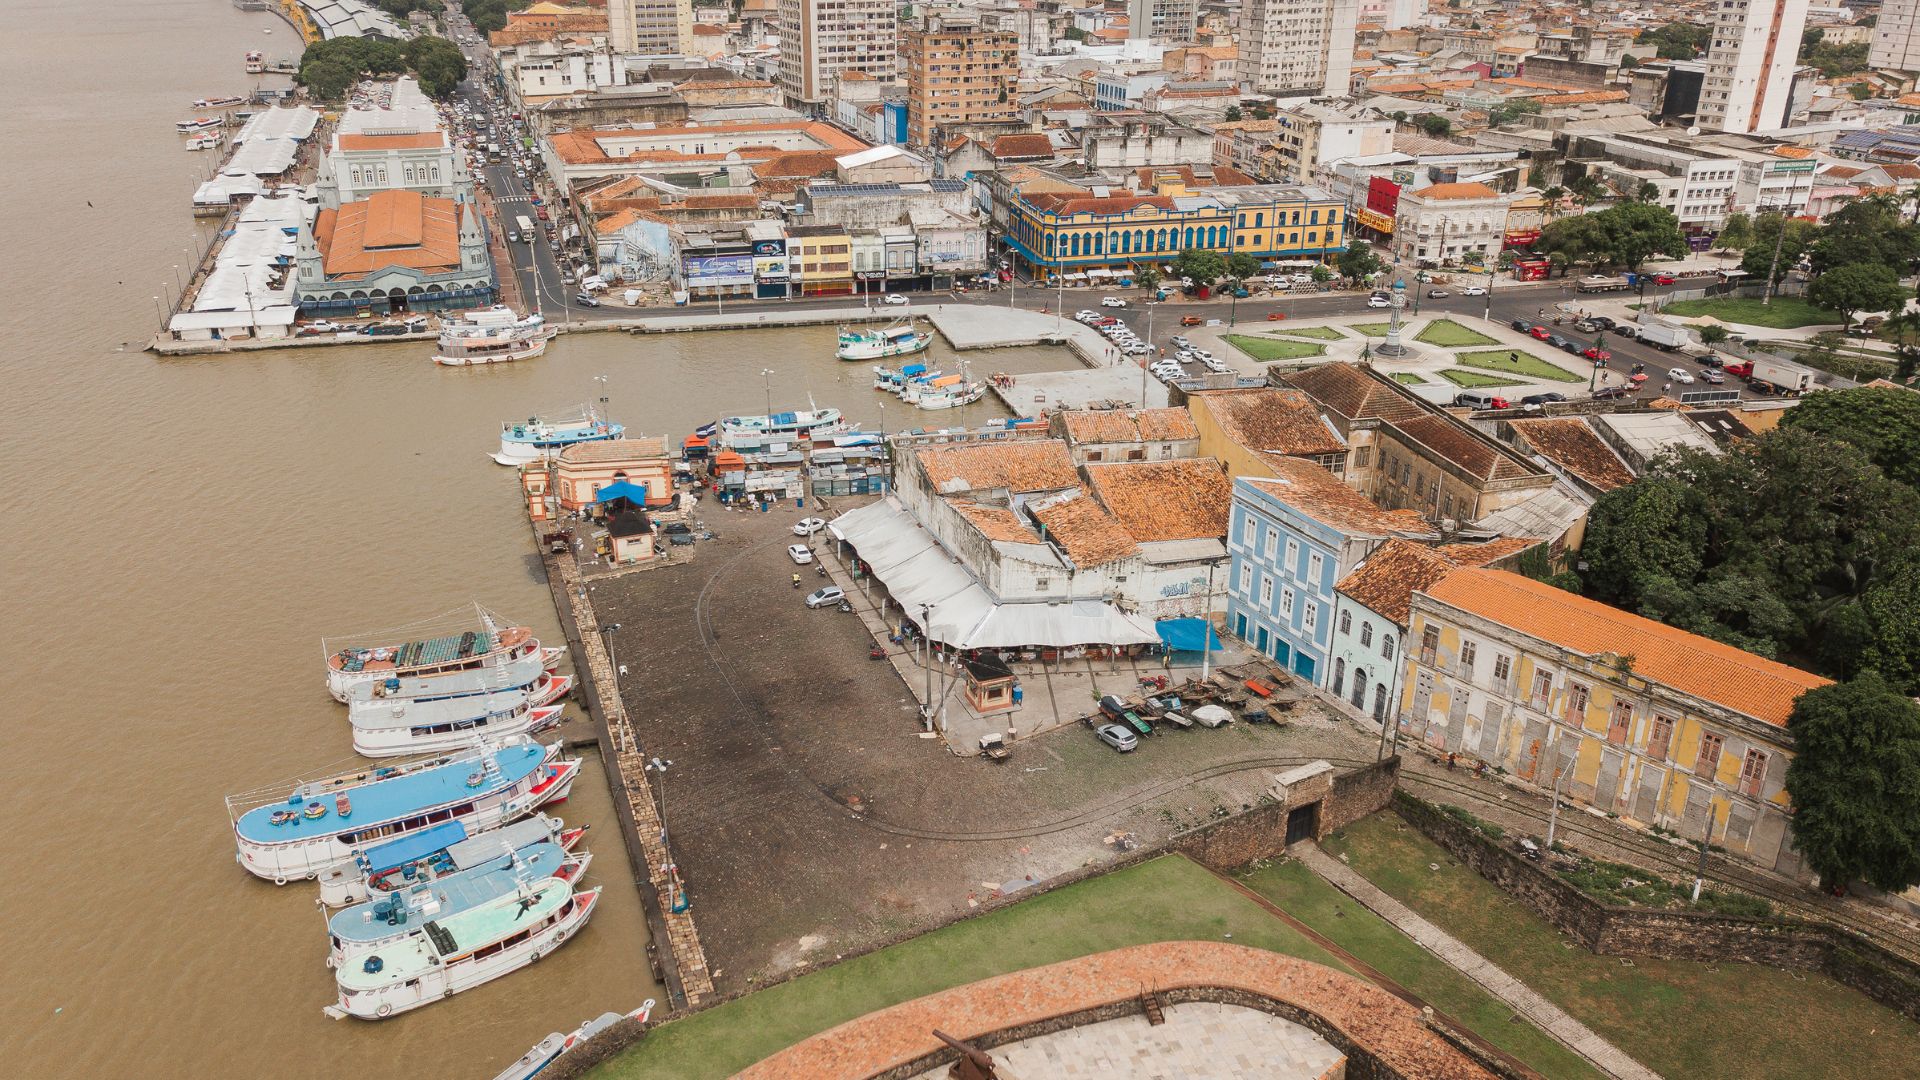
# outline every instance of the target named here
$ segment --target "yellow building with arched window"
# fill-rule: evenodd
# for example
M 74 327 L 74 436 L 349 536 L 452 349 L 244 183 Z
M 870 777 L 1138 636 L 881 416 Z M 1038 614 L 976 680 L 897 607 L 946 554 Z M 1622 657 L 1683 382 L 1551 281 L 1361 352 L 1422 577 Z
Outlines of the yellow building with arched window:
M 1330 261 L 1345 249 L 1346 206 L 1330 194 L 1310 186 L 1272 184 L 1189 189 L 1182 180 L 1168 176 L 1157 183 L 1153 194 L 1083 192 L 1011 193 L 1007 239 L 1015 258 L 1032 277 L 1045 279 L 1095 270 L 1123 272 L 1138 264 L 1170 262 L 1182 249 L 1210 250 L 1225 256 L 1245 253 L 1265 262 Z

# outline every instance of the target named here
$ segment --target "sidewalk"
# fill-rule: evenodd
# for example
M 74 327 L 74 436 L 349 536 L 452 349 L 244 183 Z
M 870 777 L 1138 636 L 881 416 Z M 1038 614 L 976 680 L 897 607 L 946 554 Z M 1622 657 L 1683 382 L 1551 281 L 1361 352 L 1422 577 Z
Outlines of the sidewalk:
M 1607 1074 L 1622 1080 L 1658 1080 L 1658 1076 L 1509 974 L 1383 892 L 1345 864 L 1327 855 L 1316 843 L 1302 842 L 1289 849 L 1289 853 L 1331 884 L 1389 922 L 1421 946 L 1436 955 Z

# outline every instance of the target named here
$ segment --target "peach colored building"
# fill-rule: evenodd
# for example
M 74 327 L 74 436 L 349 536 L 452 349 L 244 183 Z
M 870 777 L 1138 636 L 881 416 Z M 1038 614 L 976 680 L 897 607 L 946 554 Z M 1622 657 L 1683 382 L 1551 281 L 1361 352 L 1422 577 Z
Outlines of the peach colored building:
M 580 443 L 569 447 L 560 454 L 554 469 L 554 489 L 563 510 L 579 510 L 593 505 L 597 492 L 619 481 L 646 487 L 648 508 L 666 507 L 674 501 L 673 472 L 664 435 Z

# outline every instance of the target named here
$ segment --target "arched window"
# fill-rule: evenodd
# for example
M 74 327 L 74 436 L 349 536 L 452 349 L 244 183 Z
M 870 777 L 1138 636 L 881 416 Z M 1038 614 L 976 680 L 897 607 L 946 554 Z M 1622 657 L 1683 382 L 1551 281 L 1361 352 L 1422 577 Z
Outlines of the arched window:
M 1319 210 L 1312 210 L 1309 215 L 1309 224 L 1317 225 L 1319 222 Z
M 1387 689 L 1383 684 L 1376 684 L 1373 705 L 1373 716 L 1375 720 L 1384 724 L 1386 719 Z
M 1373 632 L 1370 621 L 1362 621 L 1360 635 L 1360 643 L 1362 647 L 1371 647 Z
M 1384 658 L 1390 660 L 1394 659 L 1395 646 L 1393 637 L 1390 635 L 1383 635 L 1382 640 L 1382 647 L 1381 651 Z
M 1254 224 L 1257 229 L 1264 226 L 1264 212 L 1256 213 L 1254 220 Z
M 1346 634 L 1350 632 L 1351 628 L 1351 611 L 1343 609 L 1340 616 L 1339 625 L 1339 633 Z
M 1077 233 L 1070 237 L 1070 256 L 1075 257 L 1080 256 L 1080 237 Z
M 1132 243 L 1133 233 L 1130 231 L 1120 234 L 1120 252 L 1124 254 L 1130 254 L 1132 251 Z
M 1104 253 L 1104 234 L 1094 234 L 1093 239 L 1093 248 L 1092 253 L 1095 255 L 1100 255 Z
M 1195 241 L 1195 229 L 1191 227 L 1185 228 L 1185 238 L 1183 247 L 1190 249 L 1194 247 Z
M 1295 226 L 1299 225 L 1301 216 L 1300 211 L 1296 210 L 1292 212 L 1291 219 L 1291 224 Z
M 1344 658 L 1336 658 L 1331 689 L 1333 694 L 1337 697 L 1342 695 L 1344 682 L 1345 664 Z
M 1054 238 L 1050 233 L 1045 240 L 1045 254 L 1050 257 L 1054 255 Z
M 1350 701 L 1355 708 L 1365 709 L 1365 699 L 1368 677 L 1365 669 L 1355 669 L 1354 679 Z

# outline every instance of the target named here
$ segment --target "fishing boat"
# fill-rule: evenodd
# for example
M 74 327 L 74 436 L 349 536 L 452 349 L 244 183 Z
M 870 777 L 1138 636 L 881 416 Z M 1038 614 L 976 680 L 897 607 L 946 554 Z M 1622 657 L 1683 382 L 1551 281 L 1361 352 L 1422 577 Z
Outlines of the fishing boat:
M 464 821 L 446 821 L 407 835 L 368 846 L 348 860 L 328 868 L 318 876 L 321 903 L 331 908 L 356 903 L 445 873 L 470 869 L 506 850 L 515 850 L 548 840 L 571 852 L 590 827 L 567 828 L 563 820 L 538 813 L 531 817 L 470 836 Z
M 577 883 L 592 861 L 591 852 L 570 853 L 551 841 L 541 840 L 517 849 L 500 846 L 493 833 L 488 835 L 490 855 L 472 867 L 412 881 L 388 893 L 334 913 L 328 920 L 329 938 L 328 968 L 336 968 L 422 932 L 425 922 L 475 908 L 514 891 L 523 882 L 551 877 Z
M 758 446 L 771 442 L 809 440 L 843 432 L 848 428 L 839 409 L 829 407 L 781 412 L 769 415 L 728 417 L 719 420 L 719 437 L 723 447 Z
M 552 1032 L 520 1058 L 496 1076 L 495 1080 L 528 1080 L 537 1075 L 557 1058 L 623 1020 L 631 1019 L 646 1024 L 656 1001 L 648 998 L 639 1008 L 627 1013 L 608 1012 L 583 1024 L 570 1033 Z
M 897 371 L 878 365 L 873 368 L 875 376 L 874 388 L 899 395 L 904 385 L 911 380 L 937 377 L 942 373 L 937 370 L 929 371 L 927 365 L 917 363 L 905 365 Z
M 934 335 L 929 331 L 916 331 L 909 320 L 875 330 L 843 331 L 839 334 L 836 357 L 845 361 L 869 360 L 917 353 L 928 348 Z
M 581 443 L 622 438 L 625 426 L 606 419 L 595 407 L 581 406 L 562 414 L 502 423 L 500 451 L 491 457 L 500 464 L 516 466 L 559 453 L 569 446 Z
M 444 366 L 476 366 L 515 361 L 541 356 L 558 330 L 546 324 L 543 315 L 536 312 L 520 318 L 508 307 L 497 305 L 469 313 L 461 320 L 449 320 L 443 323 L 433 361 Z
M 186 149 L 190 151 L 200 151 L 219 148 L 221 140 L 218 134 L 210 132 L 204 132 L 190 137 L 186 144 Z
M 540 733 L 560 724 L 565 706 L 533 704 L 533 695 L 518 688 L 477 695 L 418 700 L 367 701 L 349 705 L 349 720 L 354 751 L 369 758 L 404 756 L 451 750 L 467 744 L 476 736 L 485 738 Z
M 425 677 L 496 666 L 532 656 L 547 656 L 529 627 L 497 628 L 486 618 L 483 629 L 401 640 L 392 644 L 344 648 L 329 652 L 326 663 L 328 689 L 336 699 L 346 702 L 348 688 L 360 682 L 394 678 Z
M 966 380 L 963 374 L 941 374 L 935 373 L 934 377 L 924 377 L 907 381 L 902 385 L 900 396 L 906 403 L 918 405 L 923 396 L 947 392 L 949 388 L 964 384 Z
M 555 675 L 547 669 L 548 654 L 561 650 L 544 648 L 539 651 L 501 664 L 431 676 L 404 678 L 392 677 L 355 683 L 347 688 L 346 701 L 350 706 L 361 702 L 398 700 L 419 701 L 479 695 L 518 688 L 536 695 L 535 704 L 543 705 L 559 698 L 572 688 L 572 677 Z
M 195 100 L 190 107 L 197 110 L 224 109 L 244 104 L 246 100 L 244 97 L 229 95 Z
M 326 1016 L 381 1019 L 435 1002 L 495 980 L 539 959 L 575 936 L 591 917 L 602 890 L 597 888 L 575 892 L 572 882 L 556 877 L 522 883 L 514 891 L 473 908 L 425 922 L 421 931 L 336 969 L 337 1004 L 325 1007 Z
M 176 122 L 176 132 L 186 134 L 216 129 L 223 125 L 223 121 L 217 118 L 201 117 Z
M 473 750 L 229 796 L 227 803 L 237 845 L 236 859 L 250 873 L 279 885 L 296 878 L 311 878 L 348 859 L 371 842 L 415 832 L 445 821 L 459 820 L 472 832 L 494 827 L 566 798 L 580 767 L 580 759 L 560 759 L 558 744 L 550 747 L 523 737 L 492 744 L 477 740 Z
M 913 402 L 917 407 L 924 410 L 942 410 L 958 407 L 978 401 L 987 393 L 985 382 L 968 380 L 956 375 L 954 383 L 941 380 L 942 384 L 922 391 Z

